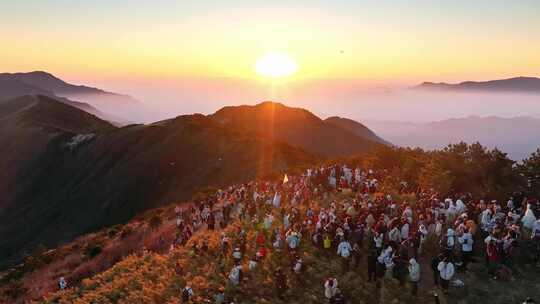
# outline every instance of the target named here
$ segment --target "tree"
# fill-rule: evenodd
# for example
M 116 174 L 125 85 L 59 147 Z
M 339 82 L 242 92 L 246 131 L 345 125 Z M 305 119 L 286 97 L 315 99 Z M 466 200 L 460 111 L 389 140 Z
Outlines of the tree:
M 426 189 L 434 189 L 438 192 L 444 195 L 448 193 L 452 190 L 454 179 L 450 171 L 446 170 L 439 165 L 439 163 L 432 159 L 426 166 L 421 169 L 418 183 L 421 188 Z
M 529 158 L 525 159 L 519 167 L 519 172 L 521 176 L 525 179 L 525 190 L 526 194 L 531 195 L 537 198 L 540 197 L 540 147 L 538 150 L 531 154 Z

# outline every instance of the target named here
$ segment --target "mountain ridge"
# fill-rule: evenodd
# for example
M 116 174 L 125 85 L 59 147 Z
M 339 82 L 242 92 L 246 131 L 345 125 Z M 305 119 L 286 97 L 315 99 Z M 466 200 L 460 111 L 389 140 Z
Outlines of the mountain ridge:
M 344 156 L 363 153 L 377 148 L 381 143 L 353 132 L 340 126 L 328 122 L 318 117 L 306 109 L 287 107 L 280 103 L 267 101 L 254 105 L 231 106 L 222 108 L 209 116 L 226 126 L 243 130 L 258 136 L 275 139 L 294 145 L 321 156 Z
M 435 90 L 464 91 L 474 91 L 497 92 L 531 93 L 540 93 L 540 78 L 534 77 L 519 76 L 511 78 L 485 81 L 465 81 L 455 84 L 453 84 L 442 82 L 437 83 L 433 82 L 424 82 L 414 87 L 414 89 Z
M 210 117 L 200 114 L 178 116 L 157 124 L 116 127 L 76 108 L 46 96 L 25 96 L 10 102 L 2 101 L 0 106 L 10 107 L 0 119 L 0 167 L 4 173 L 0 181 L 0 221 L 7 224 L 0 226 L 0 260 L 12 261 L 41 244 L 51 247 L 87 232 L 128 220 L 140 212 L 170 202 L 188 200 L 196 190 L 210 186 L 218 187 L 259 177 L 317 161 L 319 158 L 298 147 L 282 142 L 249 135 L 242 130 L 224 126 Z M 71 123 L 72 117 L 82 115 L 101 128 L 75 128 Z
M 84 85 L 75 85 L 67 82 L 45 71 L 34 71 L 32 72 L 0 73 L 0 99 L 7 99 L 32 94 L 38 94 L 53 97 L 80 108 L 104 119 L 112 122 L 118 125 L 125 125 L 132 121 L 132 117 L 138 120 L 146 120 L 147 116 L 151 116 L 151 113 L 145 108 L 143 104 L 134 98 L 128 95 L 115 93 L 97 88 Z

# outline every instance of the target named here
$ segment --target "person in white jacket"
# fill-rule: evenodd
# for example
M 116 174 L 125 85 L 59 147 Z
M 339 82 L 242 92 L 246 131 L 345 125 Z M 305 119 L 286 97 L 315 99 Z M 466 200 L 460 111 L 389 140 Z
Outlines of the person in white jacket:
M 337 291 L 338 283 L 337 279 L 333 278 L 328 278 L 330 279 L 327 279 L 324 285 L 325 290 L 324 294 L 328 301 L 334 297 Z
M 454 265 L 448 260 L 448 257 L 446 257 L 439 263 L 437 268 L 439 272 L 441 281 L 440 283 L 444 293 L 446 294 L 448 293 L 449 285 L 450 281 L 454 275 L 455 271 Z
M 420 266 L 414 258 L 411 258 L 409 261 L 408 272 L 409 270 L 409 278 L 411 285 L 412 289 L 411 291 L 414 296 L 418 295 L 417 294 L 419 281 L 420 281 L 420 275 L 421 273 Z
M 532 230 L 534 222 L 536 221 L 536 218 L 533 211 L 532 212 L 531 205 L 529 204 L 527 204 L 527 208 L 525 214 L 522 219 L 523 226 L 528 229 Z
M 348 270 L 350 257 L 352 250 L 352 248 L 350 244 L 346 239 L 342 239 L 342 240 L 338 246 L 337 253 L 342 259 L 343 265 L 343 272 L 345 272 Z
M 463 266 L 464 271 L 467 271 L 467 267 L 471 259 L 473 251 L 473 247 L 474 241 L 473 237 L 468 228 L 466 228 L 463 234 L 458 240 L 461 245 L 462 258 L 463 262 Z

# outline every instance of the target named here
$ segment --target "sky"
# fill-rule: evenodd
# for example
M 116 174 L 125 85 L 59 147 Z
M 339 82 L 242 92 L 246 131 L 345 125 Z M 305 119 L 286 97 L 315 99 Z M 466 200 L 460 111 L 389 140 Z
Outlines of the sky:
M 277 97 L 290 98 L 287 94 L 274 94 L 276 88 L 298 87 L 310 83 L 327 85 L 330 97 L 359 88 L 407 87 L 422 81 L 444 81 L 483 80 L 521 76 L 540 76 L 540 1 L 532 0 L 510 1 L 497 0 L 413 1 L 364 1 L 358 0 L 336 1 L 243 1 L 102 0 L 84 1 L 60 0 L 0 0 L 0 71 L 7 72 L 45 70 L 71 82 L 87 84 L 131 94 L 150 103 L 165 99 L 167 103 L 181 102 L 186 111 L 205 111 L 218 105 L 203 99 L 221 97 L 231 103 L 240 103 L 252 98 L 267 99 Z M 257 58 L 274 51 L 286 53 L 296 61 L 299 71 L 284 79 L 269 81 L 256 74 L 254 68 Z M 209 90 L 223 90 L 224 94 L 208 94 Z M 299 104 L 302 96 L 289 102 Z M 188 107 L 192 102 L 199 102 L 199 106 Z M 342 81 L 351 85 L 343 89 Z M 188 94 L 190 88 L 198 88 Z

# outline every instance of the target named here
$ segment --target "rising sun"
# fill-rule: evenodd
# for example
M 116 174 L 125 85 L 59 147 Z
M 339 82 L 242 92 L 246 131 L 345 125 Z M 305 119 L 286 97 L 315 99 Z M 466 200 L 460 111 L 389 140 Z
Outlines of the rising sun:
M 273 52 L 265 55 L 257 60 L 255 66 L 255 71 L 260 75 L 268 77 L 277 78 L 289 76 L 293 74 L 298 70 L 298 66 L 292 57 L 284 53 Z

